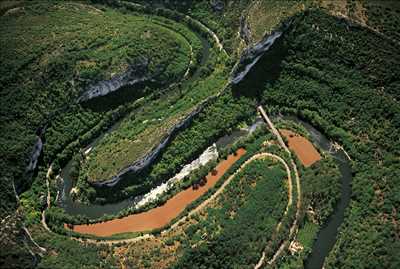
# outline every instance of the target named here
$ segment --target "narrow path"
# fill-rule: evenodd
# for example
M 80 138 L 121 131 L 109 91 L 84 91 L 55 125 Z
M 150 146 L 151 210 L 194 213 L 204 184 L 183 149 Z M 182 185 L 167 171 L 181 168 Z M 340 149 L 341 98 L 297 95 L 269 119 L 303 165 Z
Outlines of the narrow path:
M 260 159 L 269 158 L 273 158 L 277 160 L 282 163 L 285 167 L 286 171 L 288 175 L 288 203 L 284 214 L 287 214 L 289 208 L 292 203 L 292 184 L 291 175 L 289 167 L 285 161 L 280 157 L 274 154 L 264 152 L 266 153 L 260 153 L 253 156 L 243 163 L 236 172 L 229 177 L 214 194 L 202 203 L 196 208 L 191 211 L 186 217 L 184 217 L 174 224 L 172 225 L 170 229 L 173 229 L 178 226 L 188 218 L 193 215 L 199 212 L 203 209 L 212 201 L 219 195 L 223 192 L 226 186 L 232 181 L 235 176 L 239 173 L 250 163 L 255 160 Z
M 349 161 L 353 161 L 352 160 L 350 156 L 344 148 L 343 146 L 336 142 L 332 142 L 332 146 L 336 152 L 341 151 L 339 150 L 343 151 L 344 155 L 345 154 Z M 330 149 L 329 152 L 331 152 Z
M 190 60 L 186 71 L 183 77 L 183 79 L 187 78 L 189 74 L 191 69 L 191 65 L 193 64 L 194 54 L 192 45 L 189 42 L 190 52 Z
M 49 176 L 46 176 L 47 195 L 47 197 L 46 207 L 42 212 L 41 222 L 43 227 L 49 232 L 51 232 L 51 231 L 46 222 L 45 214 L 46 210 L 50 208 L 51 195 L 50 190 Z
M 288 239 L 283 242 L 282 243 L 271 259 L 266 262 L 266 252 L 268 244 L 262 254 L 260 259 L 254 268 L 257 269 L 261 268 L 265 262 L 269 265 L 274 264 L 279 257 L 287 247 L 290 241 L 297 231 L 298 229 L 298 223 L 300 216 L 300 210 L 302 202 L 301 195 L 301 187 L 300 180 L 298 172 L 297 167 L 292 157 L 291 152 L 286 145 L 278 130 L 277 130 L 265 111 L 262 106 L 258 106 L 258 110 L 267 123 L 270 129 L 277 139 L 282 148 L 288 153 L 291 159 L 291 165 L 295 174 L 297 193 L 297 199 L 296 212 L 295 219 L 289 231 L 289 235 Z M 281 221 L 276 228 L 278 232 L 281 226 Z
M 225 55 L 228 55 L 222 44 L 222 43 L 219 38 L 214 31 L 213 31 L 208 27 L 200 21 L 188 15 L 185 15 L 185 18 L 193 21 L 199 25 L 207 31 L 213 38 L 215 40 L 216 44 L 220 51 L 223 51 Z M 128 4 L 142 8 L 146 7 L 145 6 L 141 4 L 131 2 L 121 1 L 120 2 L 127 4 Z
M 248 164 L 257 159 L 264 158 L 274 158 L 283 164 L 288 174 L 288 203 L 284 215 L 287 215 L 289 208 L 293 202 L 293 188 L 290 168 L 283 158 L 270 153 L 260 153 L 253 156 L 240 166 L 238 170 L 228 178 L 214 194 L 188 213 L 187 215 L 183 217 L 166 230 L 162 231 L 162 235 L 173 230 L 193 215 L 199 212 L 207 206 L 211 201 L 215 200 L 217 196 L 221 194 L 227 185 L 232 181 L 235 176 L 245 168 Z M 149 234 L 145 234 L 138 237 L 127 239 L 105 240 L 89 239 L 85 239 L 70 237 L 70 239 L 77 241 L 81 243 L 86 243 L 100 245 L 110 245 L 122 243 L 134 243 L 142 240 L 154 238 L 156 236 Z M 298 196 L 296 218 L 290 229 L 289 240 L 297 230 L 297 224 L 300 213 L 301 202 L 300 183 L 296 165 L 292 159 L 291 164 L 295 172 L 296 181 Z M 279 133 L 270 120 L 262 107 L 259 107 L 258 109 L 267 122 L 283 148 L 290 154 L 290 152 Z M 272 265 L 286 248 L 288 244 L 288 240 L 284 241 L 278 250 L 271 259 L 267 263 Z M 46 177 L 46 183 L 48 191 L 47 198 L 47 208 L 50 208 L 50 196 L 49 179 Z M 260 259 L 255 268 L 260 268 L 265 262 L 266 257 L 264 249 L 261 259 Z M 45 210 L 42 213 L 42 225 L 47 231 L 52 232 L 46 224 L 45 215 Z M 281 223 L 279 223 L 277 229 L 280 230 Z
M 89 234 L 102 237 L 111 236 L 122 233 L 133 232 L 144 232 L 156 229 L 163 229 L 168 226 L 171 222 L 185 212 L 185 208 L 201 197 L 218 182 L 221 178 L 246 152 L 243 148 L 236 150 L 236 154 L 230 154 L 226 160 L 223 160 L 214 168 L 217 173 L 208 173 L 205 183 L 196 188 L 188 188 L 177 193 L 161 205 L 141 213 L 131 214 L 128 216 L 107 221 L 90 224 L 74 225 L 73 231 L 83 234 Z
M 291 164 L 295 173 L 296 182 L 298 195 L 297 206 L 296 204 L 297 209 L 295 219 L 290 229 L 288 239 L 286 240 L 282 243 L 277 251 L 272 258 L 268 261 L 267 262 L 268 265 L 273 265 L 283 252 L 288 246 L 291 239 L 297 232 L 298 228 L 298 221 L 300 217 L 301 199 L 301 192 L 300 194 L 301 189 L 300 185 L 300 181 L 296 165 L 292 158 L 291 163 Z
M 220 51 L 223 51 L 227 56 L 227 53 L 217 35 L 209 28 L 201 22 L 191 17 L 186 15 L 186 17 L 195 22 L 206 31 L 211 35 Z M 49 180 L 47 177 L 46 181 L 47 189 L 48 190 L 47 197 L 47 206 L 42 212 L 42 216 L 41 221 L 42 225 L 47 231 L 51 232 L 51 230 L 48 226 L 46 222 L 45 211 L 46 210 L 51 207 L 50 206 L 50 193 Z M 201 106 L 208 102 L 210 99 L 217 98 L 221 95 L 228 86 L 230 82 L 227 82 L 222 88 L 222 90 L 215 94 L 215 95 L 208 98 L 199 104 L 199 106 Z M 129 4 L 137 6 L 143 7 L 142 5 L 134 3 L 127 3 Z M 118 241 L 114 241 L 115 242 L 121 242 L 121 240 L 116 240 Z M 194 110 L 198 109 L 198 107 L 197 106 Z M 82 240 L 85 241 L 90 241 L 88 240 Z M 111 239 L 110 242 L 113 242 Z M 126 1 L 122 1 L 120 2 L 124 2 Z M 96 241 L 98 240 L 93 240 Z
M 32 243 L 42 252 L 47 252 L 47 250 L 43 247 L 42 247 L 32 238 L 31 234 L 28 229 L 27 229 L 24 225 L 22 229 L 25 231 L 25 232 L 29 238 Z
M 42 252 L 46 252 L 47 250 L 39 245 L 33 238 L 31 235 L 31 234 L 27 228 L 26 227 L 24 223 L 22 226 L 22 230 L 24 230 L 24 231 L 28 237 L 31 242 Z M 12 181 L 12 184 L 15 197 L 17 201 L 17 204 L 20 205 L 20 200 L 16 190 L 14 181 Z M 36 258 L 32 250 L 27 246 L 32 255 Z M 11 216 L 9 215 L 5 217 L 4 220 L 6 220 Z M 42 253 L 38 254 L 42 256 Z
M 215 32 L 214 32 L 204 24 L 198 20 L 195 19 L 187 15 L 185 15 L 185 18 L 188 19 L 195 21 L 198 24 L 208 32 L 213 38 L 216 43 L 217 46 L 220 51 L 223 51 L 225 55 L 228 55 L 221 42 L 218 36 L 217 36 Z
M 290 206 L 293 202 L 293 191 L 292 180 L 289 165 L 280 157 L 270 153 L 260 153 L 253 156 L 239 167 L 240 168 L 225 181 L 217 191 L 210 197 L 175 223 L 169 228 L 161 233 L 165 233 L 171 231 L 177 227 L 188 218 L 203 209 L 212 201 L 217 197 L 239 172 L 243 170 L 246 165 L 256 159 L 269 157 L 274 158 L 281 162 L 285 167 L 288 174 L 288 204 L 284 214 L 286 215 Z M 120 243 L 131 243 L 146 239 L 153 238 L 154 236 L 150 234 L 146 234 L 138 237 L 127 239 L 106 240 L 90 239 L 85 239 L 70 237 L 72 239 L 84 243 L 88 243 L 100 245 L 110 245 Z M 282 143 L 282 147 L 290 154 L 289 150 L 284 143 L 282 138 L 277 130 L 269 119 L 262 107 L 259 107 L 259 110 L 270 126 L 274 133 Z M 295 170 L 298 194 L 300 192 L 300 184 L 297 172 L 297 168 L 292 160 L 291 164 Z M 46 178 L 46 183 L 48 191 L 47 198 L 47 208 L 50 208 L 50 198 L 49 177 Z M 47 225 L 45 217 L 45 210 L 42 213 L 42 225 L 47 231 L 51 232 L 50 228 Z M 297 226 L 297 217 L 299 214 L 299 210 L 297 210 L 296 219 L 291 229 L 290 236 L 293 234 Z M 265 254 L 263 251 L 262 256 L 262 260 L 259 261 L 259 264 L 264 264 Z M 301 201 L 298 197 L 297 208 L 299 209 L 301 205 Z M 274 257 L 279 255 L 282 251 L 279 251 Z M 281 248 L 284 249 L 286 245 L 282 245 Z
M 190 217 L 204 209 L 205 207 L 224 191 L 225 187 L 232 181 L 234 177 L 244 169 L 248 164 L 257 159 L 271 158 L 275 159 L 283 164 L 287 173 L 288 177 L 288 203 L 284 214 L 287 214 L 288 211 L 293 202 L 292 180 L 289 166 L 284 159 L 274 154 L 263 152 L 265 153 L 260 153 L 253 156 L 241 165 L 219 188 L 213 195 L 204 201 L 198 206 L 192 210 L 185 216 L 180 219 L 169 228 L 161 232 L 164 234 L 172 231 L 185 221 Z M 107 240 L 85 239 L 70 237 L 70 239 L 75 240 L 82 243 L 86 243 L 100 245 L 111 245 L 121 243 L 134 243 L 142 240 L 154 238 L 155 236 L 150 234 L 146 234 L 135 238 L 125 239 Z
M 291 155 L 291 153 L 290 151 L 284 142 L 284 141 L 279 132 L 275 127 L 274 125 L 266 113 L 262 106 L 260 106 L 257 108 L 260 113 L 264 119 L 267 123 L 272 132 L 276 137 L 277 138 L 279 143 L 284 150 L 290 155 Z

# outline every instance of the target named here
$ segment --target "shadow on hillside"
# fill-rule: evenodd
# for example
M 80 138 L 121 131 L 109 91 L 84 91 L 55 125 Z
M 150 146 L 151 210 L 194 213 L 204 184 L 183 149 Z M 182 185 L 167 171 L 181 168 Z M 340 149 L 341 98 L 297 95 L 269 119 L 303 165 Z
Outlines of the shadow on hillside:
M 118 107 L 118 106 L 133 102 L 140 98 L 148 95 L 160 89 L 159 84 L 146 82 L 133 85 L 124 86 L 117 90 L 106 95 L 102 96 L 96 97 L 92 99 L 81 103 L 82 107 L 98 112 L 103 112 L 107 111 L 112 110 Z
M 266 84 L 274 84 L 279 77 L 282 69 L 282 62 L 287 54 L 287 48 L 284 43 L 284 33 L 272 46 L 259 60 L 251 69 L 241 82 L 235 85 L 232 85 L 232 90 L 235 97 L 243 96 L 257 98 L 255 99 L 260 100 Z

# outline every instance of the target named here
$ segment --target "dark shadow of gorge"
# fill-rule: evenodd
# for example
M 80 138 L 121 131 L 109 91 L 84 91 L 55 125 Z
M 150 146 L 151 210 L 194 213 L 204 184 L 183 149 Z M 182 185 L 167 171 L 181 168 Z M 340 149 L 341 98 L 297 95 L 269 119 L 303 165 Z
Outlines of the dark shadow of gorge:
M 244 96 L 249 97 L 256 98 L 257 101 L 261 101 L 261 96 L 265 89 L 267 84 L 272 85 L 278 80 L 282 69 L 282 60 L 286 57 L 287 53 L 287 47 L 284 41 L 284 33 L 282 36 L 277 39 L 271 47 L 258 61 L 251 69 L 243 79 L 237 84 L 232 85 L 234 97 Z
M 117 108 L 118 106 L 134 102 L 134 101 L 150 94 L 158 91 L 165 87 L 165 85 L 155 82 L 149 82 L 143 82 L 132 85 L 127 85 L 123 86 L 117 90 L 107 94 L 107 95 L 97 97 L 81 103 L 82 107 L 92 110 L 96 112 L 104 112 L 112 110 Z
M 128 172 L 122 175 L 120 180 L 113 187 L 103 186 L 93 186 L 96 191 L 96 201 L 92 204 L 88 206 L 73 202 L 69 196 L 69 192 L 73 186 L 68 174 L 71 166 L 67 165 L 64 170 L 63 178 L 65 179 L 64 185 L 62 207 L 70 214 L 75 215 L 79 214 L 94 218 L 100 217 L 104 214 L 114 214 L 131 205 L 144 194 L 148 192 L 154 187 L 162 183 L 162 179 L 167 179 L 174 175 L 173 173 L 168 173 L 154 179 L 149 177 L 155 165 L 150 165 L 138 171 L 132 172 Z M 236 98 L 243 96 L 257 100 L 261 100 L 261 95 L 267 83 L 272 83 L 279 78 L 282 61 L 286 55 L 287 50 L 283 40 L 283 35 L 277 39 L 267 52 L 263 54 L 247 75 L 237 85 L 232 85 L 231 94 Z M 144 83 L 140 85 L 129 86 L 102 97 L 98 97 L 84 103 L 84 105 L 94 110 L 105 111 L 118 106 L 130 100 L 134 100 L 146 95 L 150 88 Z M 203 38 L 201 38 L 203 46 L 202 58 L 199 65 L 202 66 L 206 63 L 209 56 L 209 52 L 210 44 Z M 226 130 L 221 130 L 218 134 L 209 141 L 215 141 L 226 134 Z M 162 158 L 165 148 L 162 148 L 159 153 L 152 163 L 157 163 Z M 194 73 L 189 80 L 191 81 L 197 78 L 200 74 L 200 68 L 196 68 Z M 194 158 L 203 152 L 204 149 L 200 149 L 193 154 Z M 170 141 L 174 140 L 178 132 L 175 132 L 170 135 Z M 183 128 L 187 128 L 191 126 L 191 119 Z M 158 87 L 160 85 L 151 85 Z M 131 199 L 127 197 L 136 197 Z M 153 88 L 150 89 L 154 92 Z
M 282 34 L 267 51 L 259 59 L 248 74 L 237 84 L 232 85 L 232 92 L 233 96 L 238 97 L 244 96 L 261 101 L 263 92 L 273 85 L 278 80 L 282 70 L 282 65 L 288 51 L 288 47 L 285 40 L 285 34 Z M 333 155 L 339 160 L 338 163 L 341 174 L 342 172 L 341 198 L 335 209 L 334 213 L 330 217 L 327 222 L 321 229 L 318 234 L 311 253 L 305 263 L 305 268 L 322 268 L 325 259 L 335 244 L 338 230 L 344 219 L 344 212 L 350 201 L 351 187 L 351 168 L 344 153 L 340 151 Z M 147 177 L 155 166 L 151 165 L 140 171 L 124 175 L 124 180 L 119 181 L 114 187 L 99 187 L 95 189 L 99 204 L 103 201 L 108 203 L 120 201 L 128 196 L 124 193 L 124 189 L 129 188 L 131 193 L 135 193 L 139 195 L 147 192 L 155 185 L 162 182 L 156 182 Z M 104 109 L 104 106 L 116 107 L 127 100 L 134 100 L 146 93 L 146 87 L 140 90 L 135 89 L 133 92 L 129 87 L 105 98 L 96 98 L 92 103 L 88 104 L 94 109 Z M 92 205 L 88 208 L 96 212 L 91 216 L 96 217 L 104 213 L 112 214 L 135 202 L 132 200 L 125 200 L 116 205 L 110 205 L 109 211 L 103 206 L 98 205 L 98 210 Z M 302 123 L 310 132 L 317 144 L 324 148 L 331 143 L 317 131 L 306 123 Z M 153 163 L 157 163 L 162 157 L 164 151 L 163 149 Z M 173 175 L 166 174 L 159 178 L 168 178 Z M 177 133 L 171 135 L 171 141 L 175 138 Z M 80 213 L 67 210 L 70 213 Z M 201 151 L 193 155 L 197 156 Z M 184 127 L 186 128 L 191 125 L 189 124 Z M 218 139 L 218 136 L 212 139 Z M 83 212 L 87 212 L 84 208 Z M 210 139 L 210 142 L 215 140 Z
M 288 47 L 285 43 L 285 33 L 279 38 L 278 38 L 268 51 L 262 55 L 256 64 L 252 67 L 250 72 L 237 84 L 232 85 L 232 94 L 236 97 L 244 96 L 256 99 L 261 103 L 263 91 L 268 90 L 268 85 L 272 86 L 279 78 L 282 70 L 283 61 L 287 55 Z M 341 198 L 333 213 L 318 234 L 311 253 L 305 263 L 305 268 L 322 268 L 325 259 L 335 244 L 339 228 L 344 219 L 344 212 L 350 201 L 351 189 L 351 168 L 349 163 L 345 161 L 338 162 L 342 177 Z M 123 194 L 124 188 L 130 188 L 132 193 L 142 194 L 150 190 L 155 182 L 147 178 L 153 168 L 152 165 L 138 172 L 124 175 L 127 180 L 122 180 L 115 186 L 111 188 L 105 187 L 96 188 L 96 194 L 99 199 L 109 203 L 119 201 L 127 194 Z M 126 102 L 140 98 L 147 93 L 148 89 L 145 87 L 134 89 L 128 87 L 104 97 L 96 98 L 92 101 L 85 104 L 86 106 L 102 111 L 118 106 Z M 133 203 L 132 199 L 120 202 L 117 206 L 110 205 L 109 210 L 105 210 L 105 207 L 99 205 L 97 209 L 92 205 L 87 208 L 83 208 L 82 212 L 67 210 L 70 213 L 96 212 L 91 217 L 98 217 L 105 213 L 111 214 L 115 213 Z M 321 135 L 313 136 L 315 140 L 321 139 L 319 143 L 321 147 L 328 145 L 329 141 Z M 311 134 L 318 134 L 316 130 L 306 124 L 302 124 L 309 130 Z M 336 157 L 345 160 L 345 154 L 339 150 Z M 156 163 L 162 156 L 162 152 L 155 160 Z M 170 177 L 166 174 L 164 178 Z M 174 133 L 172 139 L 176 136 Z

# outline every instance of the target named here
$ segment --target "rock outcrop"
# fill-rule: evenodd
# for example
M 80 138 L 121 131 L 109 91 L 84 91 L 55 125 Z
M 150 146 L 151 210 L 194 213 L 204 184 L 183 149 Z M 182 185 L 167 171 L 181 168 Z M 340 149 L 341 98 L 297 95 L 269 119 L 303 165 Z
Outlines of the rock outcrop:
M 26 171 L 29 172 L 31 172 L 36 168 L 38 160 L 43 148 L 43 143 L 40 137 L 38 137 L 36 143 L 34 144 L 32 152 L 30 156 L 28 166 L 26 167 Z
M 249 45 L 251 41 L 251 30 L 246 20 L 246 18 L 243 14 L 240 18 L 240 28 L 239 32 L 241 39 L 246 43 L 244 44 Z
M 251 69 L 258 61 L 270 48 L 278 38 L 282 35 L 283 31 L 275 31 L 271 33 L 273 34 L 267 36 L 253 46 L 248 48 L 244 51 L 238 64 L 236 65 L 232 74 L 231 82 L 234 84 L 237 84 L 243 80 L 243 79 Z
M 150 202 L 154 201 L 163 194 L 172 188 L 176 183 L 180 181 L 187 176 L 189 176 L 191 172 L 205 165 L 211 161 L 218 159 L 218 153 L 217 148 L 215 144 L 214 144 L 208 148 L 196 159 L 189 164 L 185 165 L 181 171 L 164 183 L 156 187 L 146 194 L 143 197 L 135 206 L 136 209 L 142 207 Z
M 147 167 L 158 157 L 161 152 L 168 144 L 173 137 L 181 130 L 187 127 L 196 115 L 198 115 L 210 102 L 214 100 L 222 94 L 226 88 L 216 95 L 209 97 L 201 103 L 190 113 L 181 121 L 171 128 L 167 134 L 155 148 L 153 149 L 142 158 L 133 163 L 133 164 L 122 170 L 115 176 L 114 175 L 111 179 L 95 182 L 90 183 L 97 187 L 112 187 L 116 185 L 127 173 L 135 173 Z
M 290 20 L 285 22 L 276 30 L 271 32 L 271 34 L 265 36 L 262 40 L 251 46 L 245 49 L 239 61 L 235 66 L 232 73 L 231 80 L 232 84 L 237 84 L 243 80 L 243 79 L 251 69 L 266 52 L 268 51 L 278 38 L 280 38 L 284 32 L 288 29 L 292 22 Z M 241 28 L 240 34 L 246 35 L 250 34 L 250 29 L 246 23 L 241 21 L 241 25 L 244 25 Z
M 211 6 L 214 11 L 218 12 L 222 12 L 224 10 L 224 6 L 225 6 L 223 1 L 219 0 L 211 0 L 210 3 Z
M 124 73 L 113 76 L 110 80 L 105 80 L 97 82 L 89 86 L 87 90 L 78 98 L 77 102 L 82 102 L 87 101 L 96 97 L 104 96 L 119 89 L 124 86 L 132 85 L 152 79 L 148 73 L 149 59 L 145 58 L 140 58 L 134 63 L 130 65 L 128 69 Z

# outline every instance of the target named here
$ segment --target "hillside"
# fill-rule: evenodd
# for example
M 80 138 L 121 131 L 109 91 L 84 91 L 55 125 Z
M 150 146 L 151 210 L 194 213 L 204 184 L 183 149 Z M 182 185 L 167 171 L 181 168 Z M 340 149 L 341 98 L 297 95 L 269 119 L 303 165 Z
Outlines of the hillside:
M 398 1 L 303 0 L 299 1 L 204 0 L 196 1 L 139 0 L 25 1 L 0 2 L 0 83 L 1 87 L 0 112 L 0 193 L 1 241 L 0 268 L 399 268 L 400 174 L 400 80 L 400 5 Z

